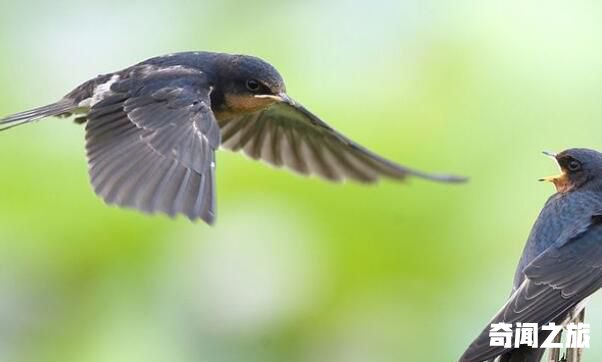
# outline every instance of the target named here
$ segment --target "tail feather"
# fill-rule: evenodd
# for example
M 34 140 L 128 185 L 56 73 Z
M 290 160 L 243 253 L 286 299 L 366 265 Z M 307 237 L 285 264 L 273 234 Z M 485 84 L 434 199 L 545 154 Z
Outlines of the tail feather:
M 43 118 L 68 114 L 76 109 L 77 107 L 72 100 L 64 99 L 55 103 L 41 107 L 18 113 L 0 119 L 0 132 L 25 124 L 39 120 Z

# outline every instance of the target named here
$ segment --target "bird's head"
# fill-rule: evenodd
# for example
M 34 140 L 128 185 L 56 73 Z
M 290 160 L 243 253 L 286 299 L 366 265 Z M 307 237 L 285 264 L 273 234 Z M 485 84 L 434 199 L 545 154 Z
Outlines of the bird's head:
M 290 98 L 286 94 L 286 88 L 283 79 L 277 70 L 270 64 L 256 57 L 241 55 L 229 55 L 227 61 L 220 63 L 219 85 L 216 91 L 222 96 L 222 110 L 228 113 L 237 114 L 257 111 L 266 107 L 276 102 L 291 102 Z
M 576 148 L 563 151 L 557 154 L 549 152 L 544 152 L 545 155 L 554 159 L 559 167 L 561 171 L 559 175 L 546 177 L 542 178 L 541 181 L 553 182 L 558 192 L 565 193 L 577 189 L 598 189 L 602 190 L 602 153 L 588 149 L 578 149 Z

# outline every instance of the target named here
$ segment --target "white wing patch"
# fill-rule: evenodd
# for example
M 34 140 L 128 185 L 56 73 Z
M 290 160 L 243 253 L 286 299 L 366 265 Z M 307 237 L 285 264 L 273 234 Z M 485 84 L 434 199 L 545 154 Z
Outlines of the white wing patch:
M 92 97 L 82 100 L 78 105 L 78 107 L 83 108 L 90 108 L 96 104 L 104 99 L 106 95 L 108 95 L 111 91 L 111 86 L 115 83 L 120 79 L 119 75 L 115 74 L 106 82 L 101 84 L 95 87 Z

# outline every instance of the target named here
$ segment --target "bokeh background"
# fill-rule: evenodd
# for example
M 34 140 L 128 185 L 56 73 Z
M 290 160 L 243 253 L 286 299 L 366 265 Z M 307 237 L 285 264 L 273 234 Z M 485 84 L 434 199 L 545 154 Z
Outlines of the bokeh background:
M 602 149 L 602 46 L 602 3 L 591 1 L 350 1 L 115 1 L 86 2 L 67 0 L 39 2 L 27 0 L 0 4 L 0 115 L 52 102 L 84 80 L 160 54 L 186 50 L 209 50 L 258 55 L 275 65 L 286 78 L 290 94 L 353 139 L 401 163 L 430 171 L 447 171 L 471 176 L 470 184 L 451 186 L 410 179 L 404 184 L 386 181 L 370 188 L 353 184 L 335 185 L 274 169 L 226 151 L 218 154 L 219 218 L 215 227 L 107 207 L 93 193 L 87 179 L 83 129 L 66 120 L 48 120 L 0 135 L 0 361 L 69 362 L 190 362 L 326 362 L 455 361 L 509 294 L 514 269 L 530 227 L 553 187 L 536 180 L 557 170 L 540 152 L 577 146 Z M 586 317 L 592 325 L 592 348 L 586 352 L 585 362 L 602 358 L 602 298 L 595 298 Z

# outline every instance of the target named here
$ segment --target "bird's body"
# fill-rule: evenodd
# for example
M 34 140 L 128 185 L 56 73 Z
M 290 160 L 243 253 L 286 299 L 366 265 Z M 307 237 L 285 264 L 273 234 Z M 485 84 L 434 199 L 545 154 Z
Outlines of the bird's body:
M 490 324 L 495 323 L 507 323 L 515 327 L 516 323 L 536 323 L 540 326 L 550 323 L 566 324 L 584 308 L 584 301 L 602 286 L 602 154 L 592 150 L 572 149 L 555 156 L 563 172 L 561 176 L 547 179 L 556 184 L 558 192 L 549 198 L 533 226 L 516 271 L 511 295 L 507 302 L 470 346 L 461 358 L 461 362 L 493 361 L 497 357 L 504 362 L 538 362 L 546 350 L 524 346 L 513 348 L 490 346 Z M 539 330 L 539 344 L 548 336 L 549 332 Z
M 215 151 L 220 145 L 235 151 L 242 150 L 253 159 L 261 159 L 277 166 L 284 166 L 304 174 L 315 174 L 329 180 L 351 179 L 362 182 L 374 182 L 382 176 L 401 180 L 409 175 L 440 181 L 455 182 L 464 179 L 451 176 L 426 174 L 393 163 L 369 151 L 337 132 L 287 95 L 283 79 L 271 65 L 256 57 L 206 52 L 185 52 L 152 58 L 117 72 L 101 75 L 80 85 L 56 103 L 0 119 L 0 124 L 6 129 L 51 116 L 64 117 L 74 115 L 76 123 L 86 123 L 86 144 L 91 181 L 94 189 L 107 203 L 136 208 L 149 213 L 161 212 L 171 215 L 184 214 L 193 220 L 200 218 L 212 224 L 215 217 Z

